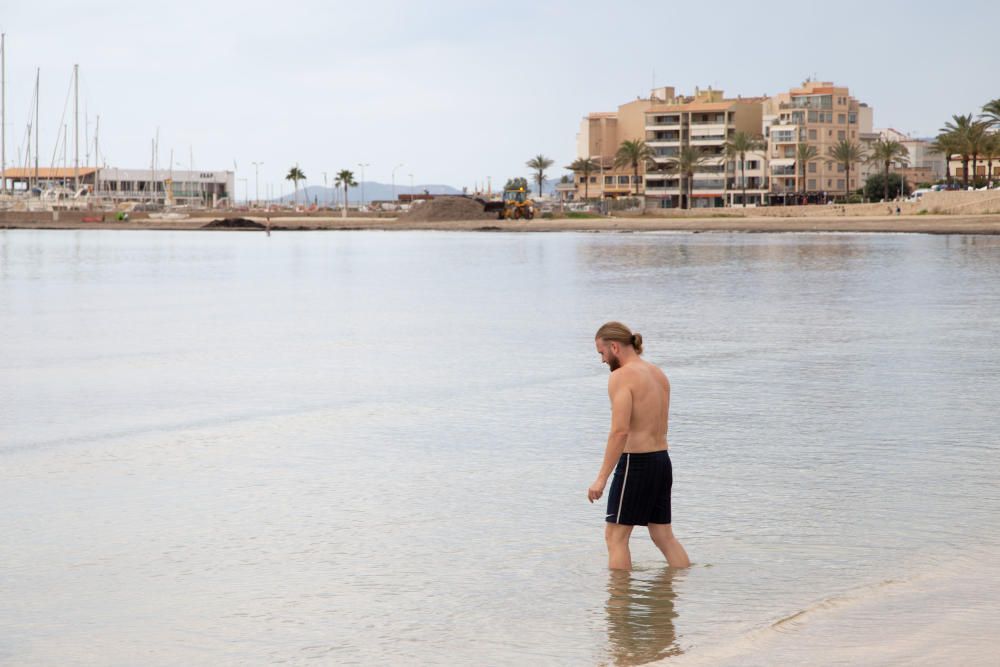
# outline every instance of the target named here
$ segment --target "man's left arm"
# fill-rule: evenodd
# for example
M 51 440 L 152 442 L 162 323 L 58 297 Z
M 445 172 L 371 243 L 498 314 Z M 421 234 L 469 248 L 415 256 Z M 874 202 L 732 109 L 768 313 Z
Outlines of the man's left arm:
M 627 443 L 629 433 L 632 410 L 632 397 L 631 390 L 620 373 L 612 373 L 609 383 L 609 392 L 612 408 L 612 420 L 611 429 L 608 438 L 603 462 L 597 478 L 588 490 L 588 499 L 592 502 L 600 498 L 608 481 Z

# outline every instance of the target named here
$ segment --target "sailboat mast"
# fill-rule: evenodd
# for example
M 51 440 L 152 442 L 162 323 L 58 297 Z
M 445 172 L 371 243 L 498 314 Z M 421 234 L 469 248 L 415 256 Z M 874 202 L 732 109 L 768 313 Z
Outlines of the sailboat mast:
M 40 68 L 36 68 L 36 75 L 35 98 L 36 103 L 35 108 L 35 161 L 34 176 L 36 188 L 38 186 L 39 176 L 39 131 L 38 127 L 39 121 L 39 109 L 40 103 L 39 92 Z
M 0 33 L 0 192 L 6 195 L 7 189 L 6 164 L 6 98 L 5 91 L 6 87 L 5 68 L 5 33 Z
M 96 118 L 95 137 L 95 183 L 94 190 L 96 195 L 100 197 L 100 185 L 99 181 L 100 175 L 100 165 L 99 142 L 99 125 L 100 117 L 98 114 Z
M 79 64 L 74 64 L 74 96 L 75 100 L 74 121 L 74 146 L 75 150 L 74 167 L 74 192 L 78 192 L 80 184 L 79 181 L 79 116 L 78 112 L 79 102 L 78 94 L 79 72 Z

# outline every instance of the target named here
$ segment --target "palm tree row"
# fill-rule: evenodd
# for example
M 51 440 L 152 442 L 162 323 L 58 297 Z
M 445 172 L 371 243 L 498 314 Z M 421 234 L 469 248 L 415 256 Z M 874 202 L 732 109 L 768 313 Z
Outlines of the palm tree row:
M 993 161 L 1000 158 L 1000 97 L 989 102 L 982 107 L 982 113 L 976 118 L 973 114 L 955 115 L 940 130 L 932 145 L 934 151 L 944 156 L 946 164 L 946 180 L 951 183 L 950 161 L 957 155 L 962 165 L 963 187 L 969 187 L 970 166 L 971 162 L 971 175 L 975 176 L 980 158 L 987 161 L 987 179 L 991 178 Z

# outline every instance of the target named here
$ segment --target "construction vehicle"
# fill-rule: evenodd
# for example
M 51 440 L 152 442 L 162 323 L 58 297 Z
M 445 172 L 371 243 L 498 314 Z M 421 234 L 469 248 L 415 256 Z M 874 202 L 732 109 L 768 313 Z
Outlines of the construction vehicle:
M 505 186 L 502 199 L 498 201 L 489 201 L 479 200 L 483 205 L 485 212 L 496 212 L 499 220 L 516 220 L 520 219 L 531 220 L 534 216 L 534 202 L 530 199 L 526 178 L 520 177 L 508 180 Z

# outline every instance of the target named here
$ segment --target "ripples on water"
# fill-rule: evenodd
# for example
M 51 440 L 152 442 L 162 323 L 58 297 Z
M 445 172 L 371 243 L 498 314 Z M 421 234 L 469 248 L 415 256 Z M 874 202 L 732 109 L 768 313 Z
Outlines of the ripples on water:
M 0 475 L 0 559 L 0 662 L 135 664 L 238 662 L 641 664 L 657 659 L 694 660 L 819 603 L 886 580 L 908 582 L 964 553 L 996 554 L 1000 494 L 995 466 L 1000 329 L 1000 242 L 990 237 L 838 235 L 549 235 L 370 233 L 226 234 L 0 231 Z M 670 440 L 675 469 L 675 527 L 697 566 L 671 573 L 637 530 L 632 576 L 609 576 L 604 567 L 602 508 L 583 495 L 599 463 L 607 426 L 606 373 L 592 347 L 593 330 L 614 317 L 642 331 L 650 360 L 665 366 L 674 386 Z

